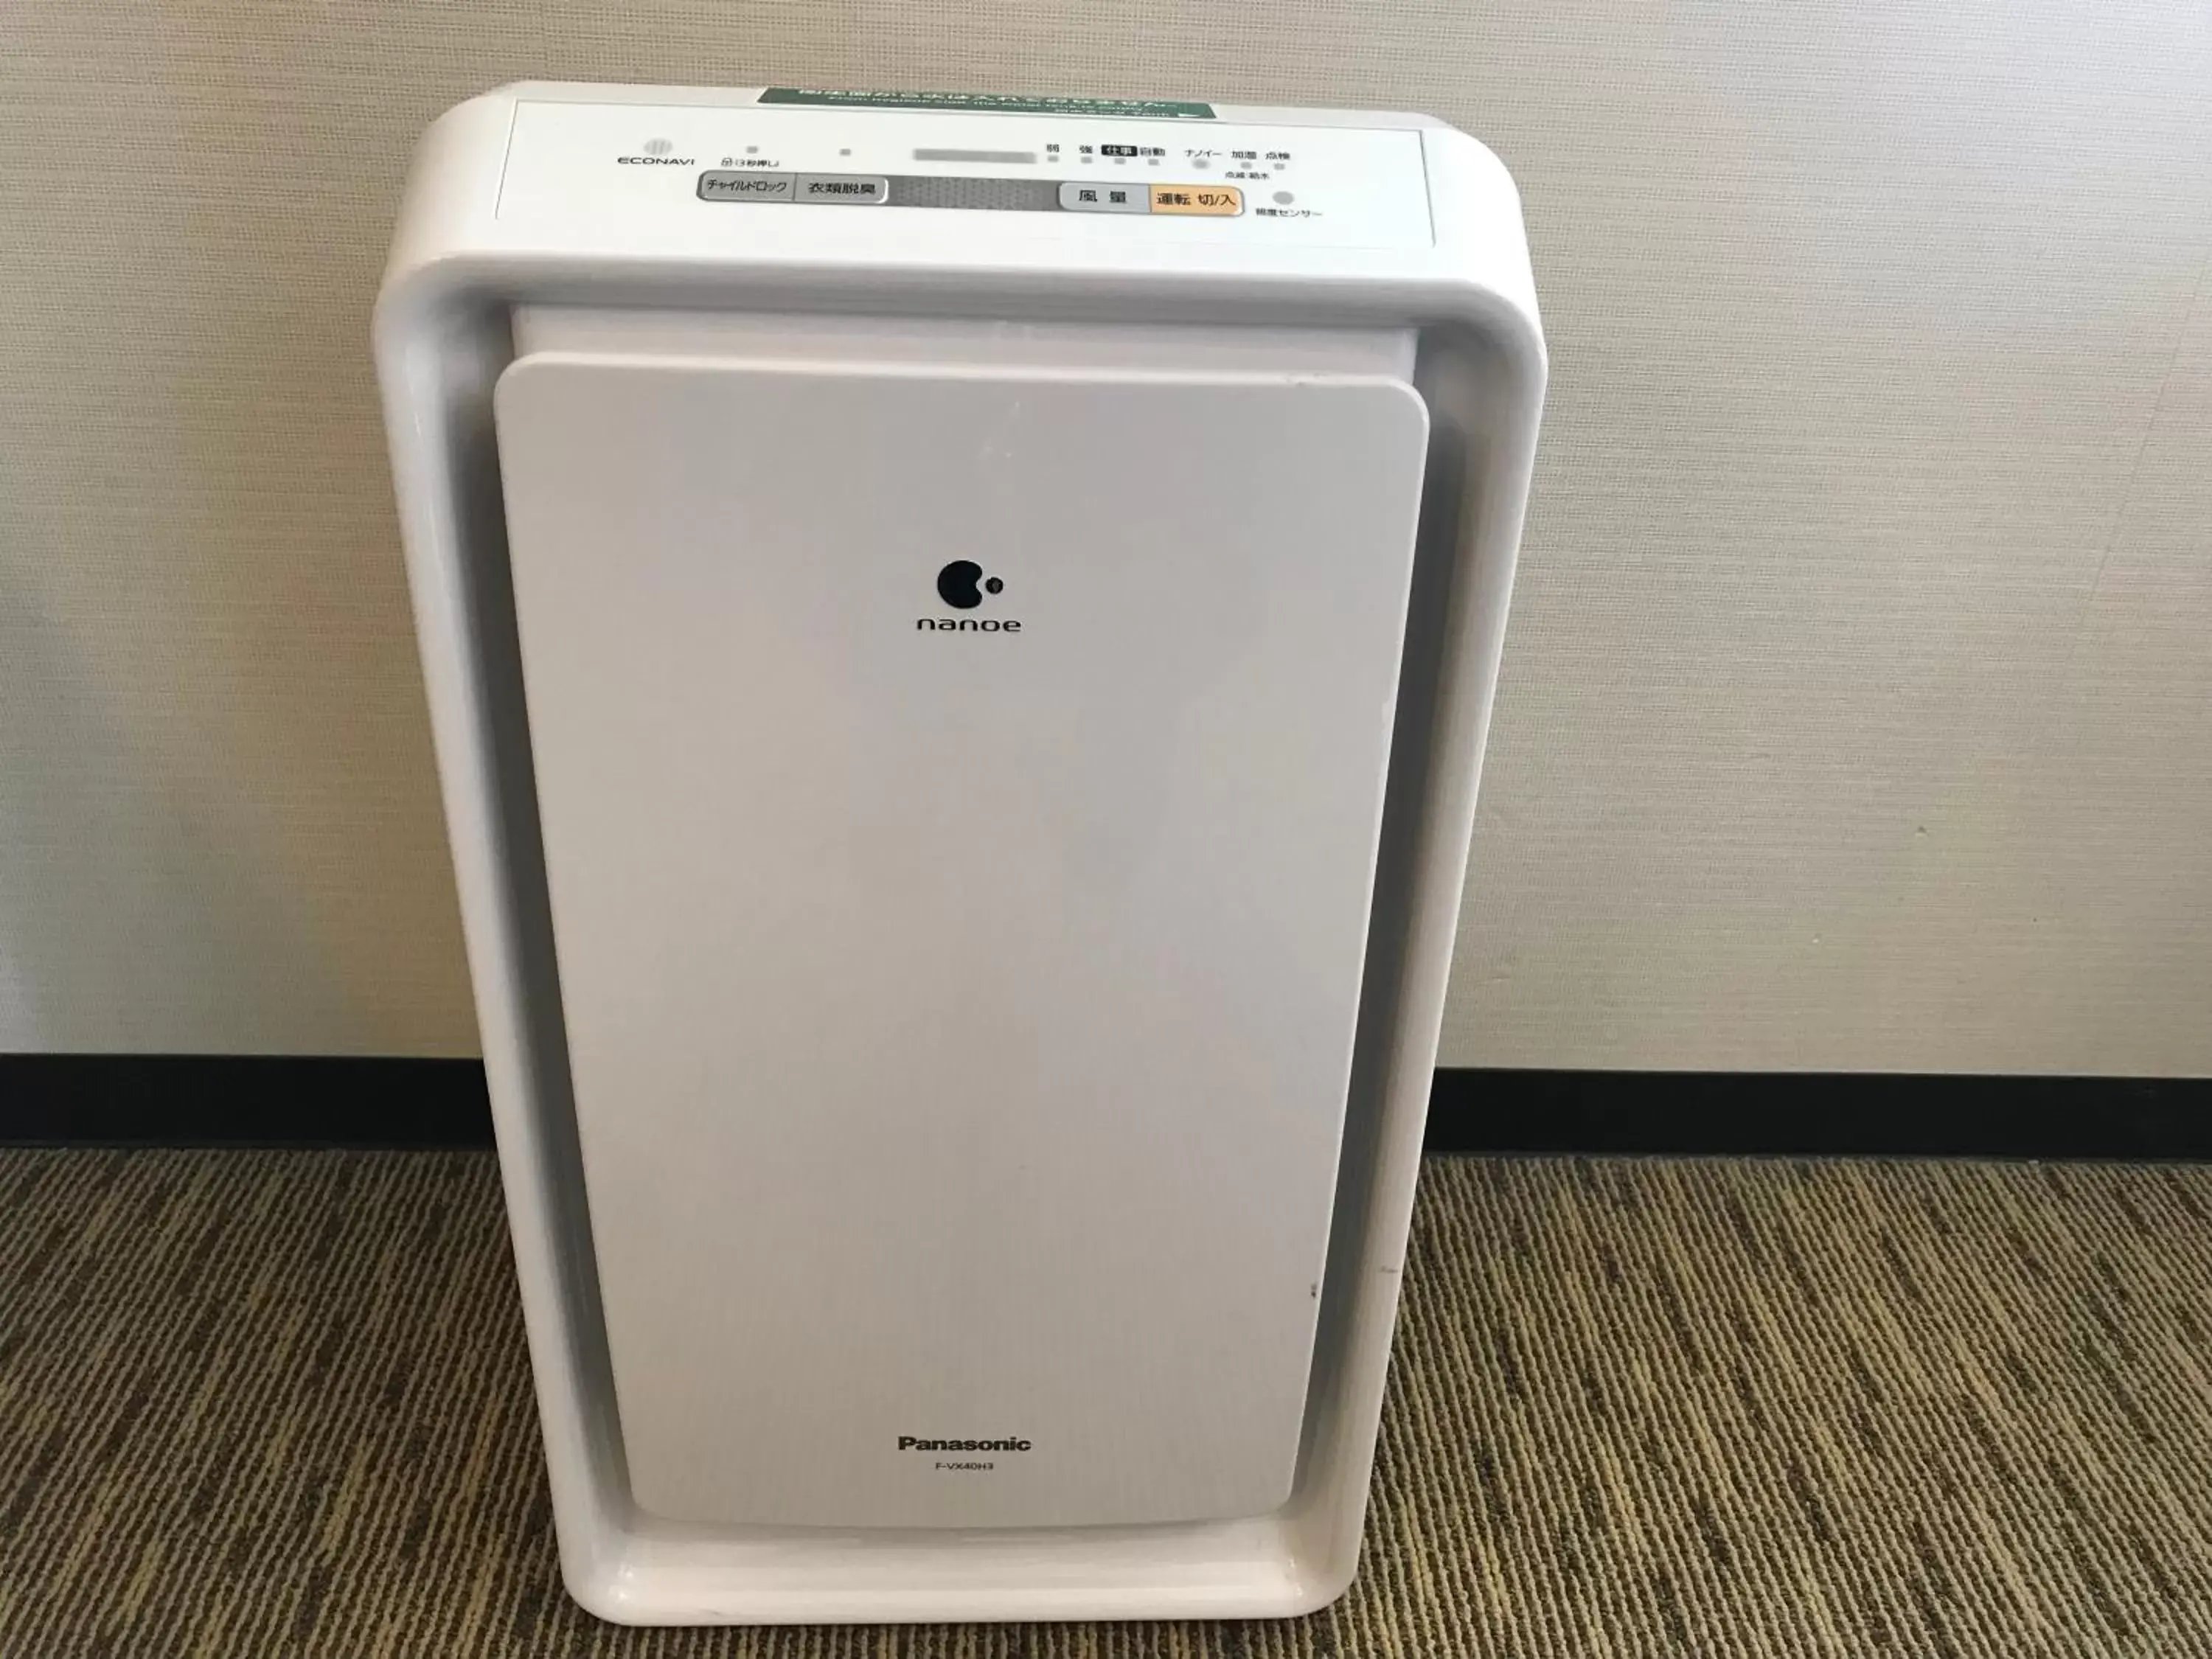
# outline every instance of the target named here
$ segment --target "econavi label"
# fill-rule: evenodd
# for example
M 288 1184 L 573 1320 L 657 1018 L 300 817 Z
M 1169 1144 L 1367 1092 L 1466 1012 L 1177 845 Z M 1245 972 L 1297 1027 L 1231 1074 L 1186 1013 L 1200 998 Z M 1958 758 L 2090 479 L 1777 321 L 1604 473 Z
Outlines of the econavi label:
M 861 91 L 769 88 L 763 91 L 759 100 L 763 104 L 830 106 L 834 106 L 1165 118 L 1213 119 L 1216 114 L 1211 104 L 1200 102 L 911 91 Z

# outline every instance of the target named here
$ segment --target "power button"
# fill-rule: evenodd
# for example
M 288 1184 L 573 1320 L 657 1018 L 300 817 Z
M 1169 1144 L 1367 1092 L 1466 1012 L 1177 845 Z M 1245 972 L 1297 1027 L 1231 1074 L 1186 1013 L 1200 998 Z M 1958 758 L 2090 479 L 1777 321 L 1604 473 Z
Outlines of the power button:
M 1156 214 L 1173 214 L 1236 217 L 1243 212 L 1242 191 L 1237 187 L 1225 185 L 1154 185 L 1151 186 L 1151 211 Z

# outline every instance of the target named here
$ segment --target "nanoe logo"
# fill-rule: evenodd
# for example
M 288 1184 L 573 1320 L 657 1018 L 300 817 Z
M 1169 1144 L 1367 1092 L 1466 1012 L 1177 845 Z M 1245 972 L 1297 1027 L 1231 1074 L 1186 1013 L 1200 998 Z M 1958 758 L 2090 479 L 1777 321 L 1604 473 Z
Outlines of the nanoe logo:
M 1026 1451 L 1032 1449 L 1032 1442 L 1024 1438 L 979 1439 L 939 1439 L 899 1436 L 897 1439 L 897 1449 L 936 1452 Z
M 985 578 L 981 566 L 970 560 L 956 560 L 944 566 L 936 578 L 936 591 L 941 602 L 953 610 L 971 611 L 982 604 L 984 594 L 999 595 L 1004 589 L 1005 582 L 998 577 Z M 977 618 L 972 617 L 933 618 L 926 617 L 916 619 L 917 631 L 963 631 L 1018 634 L 1022 625 L 1017 619 Z

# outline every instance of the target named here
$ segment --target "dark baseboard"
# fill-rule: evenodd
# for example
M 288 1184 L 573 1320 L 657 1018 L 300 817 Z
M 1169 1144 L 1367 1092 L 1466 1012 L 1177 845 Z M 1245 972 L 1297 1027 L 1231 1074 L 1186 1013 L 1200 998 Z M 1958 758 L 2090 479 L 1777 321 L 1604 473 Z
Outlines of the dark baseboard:
M 493 1139 L 483 1068 L 477 1060 L 333 1057 L 0 1054 L 0 1143 L 89 1146 L 233 1146 L 489 1147 Z
M 1465 1069 L 1439 1070 L 1433 1087 L 1426 1141 L 1430 1152 L 1650 1155 L 1958 1157 L 2055 1159 L 2212 1159 L 2212 1079 L 1854 1073 L 1692 1073 Z
M 1651 1155 L 1985 1157 L 2212 1160 L 2212 1079 L 1554 1071 L 1453 1068 L 1437 1073 L 1426 1138 L 1431 1152 Z M 386 1058 L 0 1054 L 0 1143 L 85 1146 L 489 1147 L 492 1132 L 482 1066 L 476 1060 Z

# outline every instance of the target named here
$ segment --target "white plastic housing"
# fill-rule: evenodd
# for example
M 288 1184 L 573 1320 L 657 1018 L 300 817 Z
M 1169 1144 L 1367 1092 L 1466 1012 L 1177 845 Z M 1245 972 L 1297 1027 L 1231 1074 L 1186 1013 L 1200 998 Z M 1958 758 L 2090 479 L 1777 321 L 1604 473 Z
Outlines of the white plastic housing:
M 1216 108 L 1212 119 L 767 106 L 757 93 L 523 85 L 460 106 L 424 139 L 378 312 L 379 363 L 568 1583 L 595 1613 L 630 1622 L 1276 1616 L 1324 1604 L 1352 1575 L 1479 770 L 1542 391 L 1543 356 L 1516 199 L 1501 167 L 1472 139 L 1421 117 Z M 1155 211 L 1054 210 L 1097 176 L 1143 179 Z M 964 557 L 1002 584 L 972 607 L 939 599 L 935 573 Z M 1022 1440 L 1019 1450 L 937 1455 L 904 1443 L 937 1437 Z M 820 205 L 790 184 L 835 179 Z

